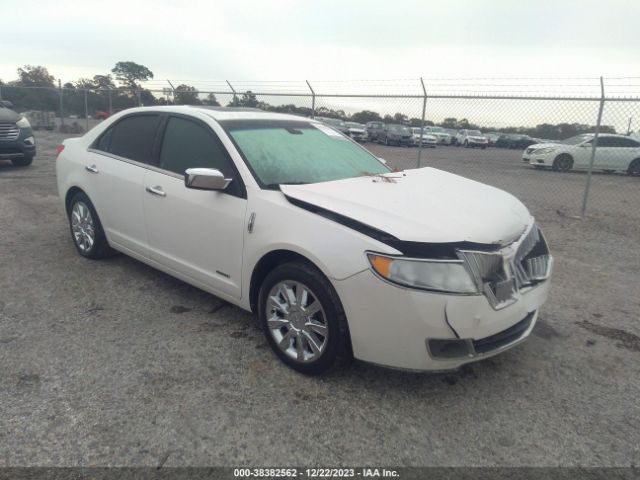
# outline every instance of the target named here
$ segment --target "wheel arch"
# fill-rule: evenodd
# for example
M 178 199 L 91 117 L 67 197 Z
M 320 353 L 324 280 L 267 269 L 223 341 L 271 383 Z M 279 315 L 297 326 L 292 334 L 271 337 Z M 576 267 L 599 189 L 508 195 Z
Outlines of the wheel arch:
M 319 266 L 307 257 L 295 251 L 286 249 L 276 249 L 264 254 L 255 265 L 252 271 L 249 286 L 249 301 L 251 312 L 257 312 L 257 306 L 260 287 L 265 278 L 269 272 L 279 265 L 294 261 L 299 261 L 307 264 L 318 270 L 326 277 L 326 275 Z
M 65 210 L 68 216 L 68 213 L 69 215 L 71 205 L 70 204 L 73 197 L 78 193 L 83 193 L 87 195 L 85 191 L 79 187 L 74 185 L 68 189 L 65 195 L 65 202 L 64 200 Z

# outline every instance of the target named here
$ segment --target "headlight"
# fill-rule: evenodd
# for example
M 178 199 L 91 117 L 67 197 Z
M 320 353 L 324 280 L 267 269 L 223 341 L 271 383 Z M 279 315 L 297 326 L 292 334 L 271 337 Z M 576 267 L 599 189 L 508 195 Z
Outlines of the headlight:
M 538 149 L 533 151 L 532 153 L 539 154 L 544 154 L 549 153 L 555 150 L 555 147 L 546 147 L 544 148 Z
M 366 253 L 372 268 L 378 275 L 391 282 L 412 288 L 462 294 L 474 294 L 478 293 L 477 287 L 461 261 L 451 260 L 433 260 L 411 259 L 392 257 L 371 253 Z
M 27 118 L 25 117 L 21 117 L 16 123 L 17 127 L 22 128 L 29 128 L 30 126 L 30 124 Z

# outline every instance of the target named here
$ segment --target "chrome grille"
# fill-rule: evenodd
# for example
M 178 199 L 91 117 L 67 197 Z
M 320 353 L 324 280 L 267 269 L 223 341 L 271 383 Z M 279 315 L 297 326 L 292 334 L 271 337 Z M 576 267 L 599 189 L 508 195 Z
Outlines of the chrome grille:
M 546 242 L 537 226 L 533 223 L 522 237 L 511 245 L 498 252 L 466 251 L 458 250 L 458 257 L 462 260 L 475 282 L 477 287 L 487 298 L 494 308 L 502 308 L 514 302 L 516 293 L 522 289 L 549 278 L 551 259 Z
M 15 124 L 6 123 L 2 123 L 0 126 L 0 140 L 8 140 L 10 141 L 15 140 L 18 138 L 20 130 Z

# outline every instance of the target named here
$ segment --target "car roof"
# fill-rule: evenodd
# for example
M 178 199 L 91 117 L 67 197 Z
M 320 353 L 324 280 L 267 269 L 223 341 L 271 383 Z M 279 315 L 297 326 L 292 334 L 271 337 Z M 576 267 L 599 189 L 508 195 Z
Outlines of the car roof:
M 296 115 L 264 111 L 257 108 L 235 107 L 224 107 L 180 105 L 171 105 L 167 106 L 152 106 L 131 108 L 123 111 L 129 113 L 150 111 L 178 113 L 188 115 L 197 112 L 205 114 L 218 121 L 229 120 L 283 120 L 314 121 L 310 118 Z

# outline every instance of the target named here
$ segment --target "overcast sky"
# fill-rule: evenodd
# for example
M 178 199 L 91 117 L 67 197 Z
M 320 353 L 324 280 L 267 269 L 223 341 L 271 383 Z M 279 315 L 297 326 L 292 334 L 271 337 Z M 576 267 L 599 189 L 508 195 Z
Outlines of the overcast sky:
M 239 80 L 330 79 L 399 79 L 419 77 L 489 77 L 586 76 L 640 76 L 640 0 L 520 0 L 386 1 L 326 0 L 194 1 L 136 0 L 103 2 L 58 0 L 54 1 L 23 1 L 11 7 L 11 15 L 3 15 L 1 32 L 0 78 L 5 81 L 16 78 L 16 67 L 26 64 L 46 65 L 55 77 L 66 81 L 109 71 L 118 60 L 131 60 L 148 66 L 158 79 L 235 79 Z

